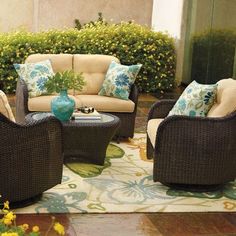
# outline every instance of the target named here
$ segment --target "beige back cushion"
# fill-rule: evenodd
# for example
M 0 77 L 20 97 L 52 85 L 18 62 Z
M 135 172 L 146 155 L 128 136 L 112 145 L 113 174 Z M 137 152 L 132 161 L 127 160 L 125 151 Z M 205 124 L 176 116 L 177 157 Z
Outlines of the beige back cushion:
M 0 112 L 12 121 L 16 122 L 15 121 L 15 119 L 13 115 L 12 111 L 8 102 L 8 100 L 4 92 L 0 90 Z
M 75 54 L 74 57 L 73 64 L 73 68 L 75 72 L 82 72 L 86 83 L 82 92 L 77 92 L 76 90 L 76 94 L 97 94 L 100 90 L 109 66 L 112 60 L 119 63 L 119 60 L 115 57 L 107 55 L 100 55 L 80 54 Z
M 209 117 L 222 117 L 227 115 L 233 112 L 234 111 L 236 111 L 236 80 L 230 79 L 223 79 L 218 82 L 217 81 L 218 86 L 217 91 L 217 100 L 210 110 L 207 115 Z
M 34 55 L 30 55 L 26 60 L 26 63 L 34 63 L 45 60 L 50 59 L 54 73 L 58 72 L 62 72 L 66 70 L 72 70 L 72 67 L 73 55 L 69 54 L 32 54 Z

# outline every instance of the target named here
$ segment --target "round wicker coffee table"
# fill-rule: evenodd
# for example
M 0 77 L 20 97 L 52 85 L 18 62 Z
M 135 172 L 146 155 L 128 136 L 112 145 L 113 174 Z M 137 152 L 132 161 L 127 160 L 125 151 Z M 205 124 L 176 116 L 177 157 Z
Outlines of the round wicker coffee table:
M 120 124 L 120 119 L 113 115 L 109 114 L 101 113 L 101 120 L 71 120 L 66 122 L 62 122 L 63 129 L 64 155 L 64 162 L 83 162 L 96 164 L 103 165 L 105 160 L 106 152 L 107 147 L 109 143 L 114 135 Z M 49 116 L 53 116 L 53 113 L 35 112 L 27 115 L 25 120 L 39 120 Z

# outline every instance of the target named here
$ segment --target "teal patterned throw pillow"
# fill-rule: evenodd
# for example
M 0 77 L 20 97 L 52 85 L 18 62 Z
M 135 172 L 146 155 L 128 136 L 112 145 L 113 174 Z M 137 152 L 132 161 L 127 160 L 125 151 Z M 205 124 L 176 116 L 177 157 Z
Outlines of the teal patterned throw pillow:
M 131 87 L 135 81 L 137 75 L 142 65 L 132 65 L 128 66 L 119 64 L 113 61 L 112 61 L 109 67 L 105 78 L 101 89 L 98 94 L 101 95 L 119 98 L 121 99 L 128 100 L 130 92 Z
M 30 98 L 35 97 L 46 94 L 48 93 L 44 87 L 45 82 L 49 79 L 47 78 L 54 75 L 50 60 L 47 60 L 36 63 L 16 64 L 14 64 L 14 66 L 20 78 L 20 79 L 24 80 L 27 86 L 29 92 L 29 96 Z
M 174 115 L 178 115 L 197 116 L 205 117 L 210 109 L 213 105 L 215 101 L 216 97 L 217 88 L 217 84 L 208 85 L 206 84 L 200 84 L 195 81 L 192 82 L 192 83 L 188 85 L 182 94 L 177 101 L 172 109 L 169 113 L 168 116 Z

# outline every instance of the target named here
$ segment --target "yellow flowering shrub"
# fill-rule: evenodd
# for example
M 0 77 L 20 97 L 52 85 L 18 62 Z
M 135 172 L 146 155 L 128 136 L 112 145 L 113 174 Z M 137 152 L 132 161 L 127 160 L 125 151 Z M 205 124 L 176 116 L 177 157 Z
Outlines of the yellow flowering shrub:
M 30 230 L 30 226 L 28 224 L 18 225 L 16 223 L 16 216 L 9 208 L 9 201 L 5 202 L 2 211 L 1 209 L 1 213 L 3 216 L 1 220 L 0 218 L 0 236 L 37 236 L 41 235 L 39 226 L 35 225 Z M 65 231 L 63 226 L 59 222 L 55 222 L 55 217 L 52 217 L 52 221 L 45 235 L 45 236 L 49 236 L 52 228 L 56 231 L 58 235 L 65 235 Z
M 175 73 L 176 57 L 173 38 L 161 32 L 154 32 L 147 27 L 132 23 L 123 22 L 119 24 L 104 24 L 98 21 L 93 24 L 89 24 L 80 30 L 75 29 L 57 30 L 51 30 L 43 32 L 33 33 L 21 31 L 0 34 L 0 84 L 5 92 L 15 92 L 17 76 L 12 63 L 23 63 L 28 55 L 36 53 L 51 53 L 92 54 L 102 54 L 113 55 L 119 58 L 120 62 L 127 65 L 135 64 L 139 63 L 143 65 L 136 80 L 138 86 L 140 91 L 149 92 L 153 92 L 160 90 L 172 89 L 175 84 Z

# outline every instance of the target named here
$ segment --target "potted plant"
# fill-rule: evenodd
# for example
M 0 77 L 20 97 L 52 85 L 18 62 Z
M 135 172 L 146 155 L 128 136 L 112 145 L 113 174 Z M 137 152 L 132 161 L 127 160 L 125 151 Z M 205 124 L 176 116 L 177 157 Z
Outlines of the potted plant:
M 59 119 L 62 121 L 68 121 L 70 118 L 75 108 L 75 101 L 71 98 L 68 95 L 67 89 L 72 89 L 80 91 L 82 90 L 85 83 L 83 78 L 82 73 L 76 73 L 71 70 L 68 71 L 60 72 L 55 73 L 55 75 L 51 77 L 50 76 L 45 84 L 45 88 L 46 88 L 48 93 L 50 94 L 54 92 L 59 93 L 60 95 L 54 98 L 51 103 L 51 110 L 54 115 Z

